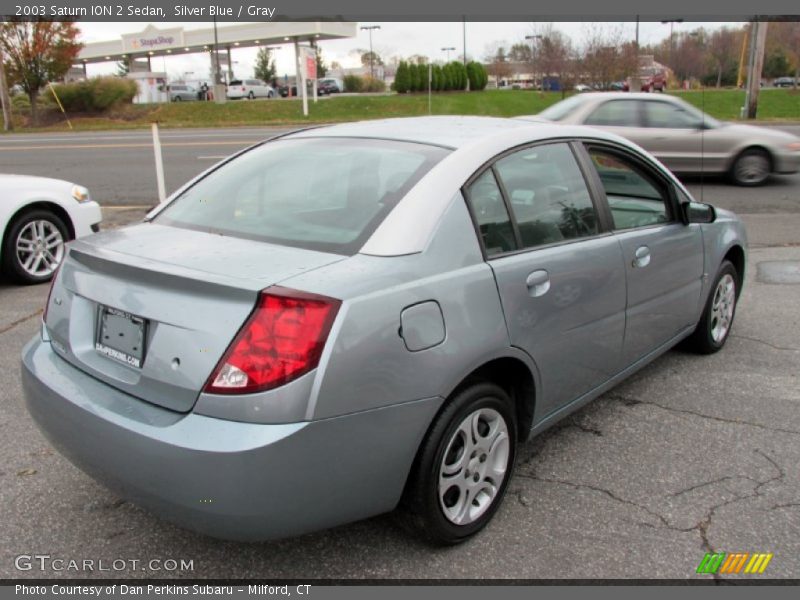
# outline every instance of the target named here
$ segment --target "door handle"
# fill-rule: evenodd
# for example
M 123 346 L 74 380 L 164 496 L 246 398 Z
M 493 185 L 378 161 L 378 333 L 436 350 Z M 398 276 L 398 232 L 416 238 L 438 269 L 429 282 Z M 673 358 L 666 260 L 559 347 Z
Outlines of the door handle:
M 649 248 L 646 246 L 641 246 L 635 250 L 635 257 L 631 265 L 635 268 L 637 267 L 641 268 L 645 267 L 650 263 L 651 257 Z
M 539 297 L 544 295 L 550 288 L 550 284 L 549 273 L 545 270 L 536 270 L 528 275 L 526 279 L 526 283 L 529 293 L 532 297 Z

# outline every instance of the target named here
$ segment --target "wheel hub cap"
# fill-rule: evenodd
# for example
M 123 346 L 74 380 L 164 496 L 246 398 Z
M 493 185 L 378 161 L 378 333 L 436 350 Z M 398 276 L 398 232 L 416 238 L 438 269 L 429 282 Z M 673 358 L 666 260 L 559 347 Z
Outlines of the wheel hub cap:
M 765 157 L 758 155 L 751 155 L 742 158 L 737 165 L 737 175 L 740 180 L 750 183 L 756 183 L 765 179 L 769 172 L 769 163 Z
M 484 408 L 475 411 L 466 417 L 456 430 L 448 444 L 439 471 L 439 495 L 440 505 L 447 519 L 456 525 L 465 525 L 473 522 L 486 512 L 497 496 L 507 475 L 510 452 L 510 441 L 508 427 L 502 416 L 494 409 Z
M 724 340 L 728 333 L 733 318 L 735 303 L 735 282 L 733 278 L 730 274 L 725 274 L 720 280 L 714 293 L 711 310 L 711 336 L 715 343 L 719 343 Z

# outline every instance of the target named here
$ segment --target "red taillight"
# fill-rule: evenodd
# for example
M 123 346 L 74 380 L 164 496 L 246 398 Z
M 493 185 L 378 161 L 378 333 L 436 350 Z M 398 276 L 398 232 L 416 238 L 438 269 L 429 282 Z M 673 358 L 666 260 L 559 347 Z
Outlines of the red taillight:
M 254 310 L 223 356 L 204 388 L 204 392 L 222 394 L 238 394 L 260 392 L 288 383 L 318 366 L 323 348 L 340 305 L 340 300 L 275 286 L 262 291 Z
M 246 91 L 246 89 L 247 88 L 243 87 L 242 86 L 241 91 L 245 92 L 243 91 Z

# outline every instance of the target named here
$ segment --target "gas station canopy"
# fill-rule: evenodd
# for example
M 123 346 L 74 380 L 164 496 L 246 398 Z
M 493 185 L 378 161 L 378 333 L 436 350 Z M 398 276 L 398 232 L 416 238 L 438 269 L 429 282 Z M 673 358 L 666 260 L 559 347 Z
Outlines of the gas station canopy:
M 76 61 L 84 64 L 158 56 L 210 52 L 215 46 L 215 27 L 186 30 L 181 26 L 161 29 L 149 25 L 139 33 L 123 34 L 119 40 L 89 43 L 84 45 Z M 216 44 L 219 49 L 239 48 L 297 43 L 315 44 L 320 41 L 355 37 L 357 33 L 357 22 L 318 21 L 248 23 L 216 27 Z

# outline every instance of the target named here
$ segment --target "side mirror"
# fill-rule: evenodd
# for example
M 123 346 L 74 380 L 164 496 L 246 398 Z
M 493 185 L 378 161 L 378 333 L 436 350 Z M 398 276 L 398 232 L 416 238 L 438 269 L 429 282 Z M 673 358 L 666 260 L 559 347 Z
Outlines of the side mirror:
M 713 223 L 716 219 L 716 211 L 712 205 L 694 202 L 686 202 L 681 205 L 685 223 Z

